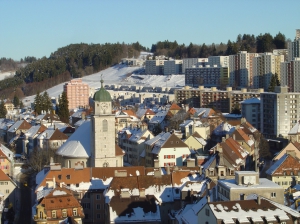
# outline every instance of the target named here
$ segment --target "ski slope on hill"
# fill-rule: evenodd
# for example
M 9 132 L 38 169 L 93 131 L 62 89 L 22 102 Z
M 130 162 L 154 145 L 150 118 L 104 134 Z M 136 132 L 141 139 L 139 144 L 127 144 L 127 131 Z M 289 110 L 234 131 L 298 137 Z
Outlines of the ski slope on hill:
M 94 74 L 83 77 L 82 81 L 95 89 L 100 88 L 101 84 L 100 82 L 101 76 L 104 81 L 104 85 L 135 85 L 140 86 L 163 87 L 168 87 L 170 88 L 175 87 L 179 87 L 184 86 L 185 81 L 184 79 L 184 75 L 171 75 L 167 76 L 159 75 L 140 75 L 139 73 L 142 68 L 140 67 L 130 67 L 123 65 L 116 65 L 106 69 Z M 58 97 L 62 92 L 64 83 L 62 83 L 47 90 L 50 97 Z M 23 99 L 24 106 L 28 106 L 34 101 L 35 95 L 29 96 Z

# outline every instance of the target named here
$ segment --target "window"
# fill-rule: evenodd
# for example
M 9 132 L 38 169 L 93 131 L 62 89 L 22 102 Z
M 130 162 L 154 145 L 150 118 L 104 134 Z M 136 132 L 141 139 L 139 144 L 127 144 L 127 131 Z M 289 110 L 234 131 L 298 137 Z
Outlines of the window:
M 70 175 L 66 175 L 66 179 L 70 179 Z
M 8 194 L 10 192 L 9 189 L 6 189 L 6 194 Z
M 97 209 L 101 209 L 101 205 L 99 204 L 97 204 L 96 207 Z
M 205 212 L 206 216 L 210 216 L 210 212 L 209 209 L 205 209 Z
M 99 194 L 97 194 L 96 197 L 97 200 L 100 200 L 101 199 L 101 195 Z
M 77 216 L 77 209 L 75 207 L 73 210 L 73 216 Z
M 272 192 L 271 194 L 271 198 L 277 197 L 276 196 L 276 192 Z
M 52 218 L 56 218 L 56 211 L 54 211 L 56 210 L 52 211 Z
M 58 175 L 58 179 L 61 180 L 61 175 Z
M 101 214 L 99 213 L 97 213 L 97 219 L 101 219 Z
M 67 212 L 64 208 L 62 211 L 62 215 L 63 217 L 67 217 Z
M 108 130 L 108 124 L 107 120 L 103 120 L 102 123 L 102 128 L 103 132 L 107 132 Z

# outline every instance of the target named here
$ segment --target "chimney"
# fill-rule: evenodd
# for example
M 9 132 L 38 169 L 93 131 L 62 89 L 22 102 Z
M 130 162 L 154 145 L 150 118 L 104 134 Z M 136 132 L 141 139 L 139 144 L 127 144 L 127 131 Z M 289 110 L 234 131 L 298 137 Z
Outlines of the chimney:
M 226 139 L 228 139 L 229 138 L 229 134 L 226 134 Z
M 206 195 L 207 202 L 208 202 L 212 201 L 210 199 L 209 191 Z
M 154 176 L 157 177 L 161 177 L 161 169 L 159 166 L 159 168 L 154 170 Z
M 259 196 L 257 196 L 257 204 L 260 205 L 261 205 L 261 197 Z
M 159 160 L 155 159 L 154 162 L 154 168 L 159 168 Z
M 222 142 L 225 142 L 226 138 L 224 137 L 222 137 Z
M 242 124 L 246 123 L 246 119 L 243 117 L 241 120 L 241 124 Z
M 170 166 L 167 166 L 166 168 L 166 172 L 169 176 L 170 174 Z
M 53 157 L 50 157 L 50 164 L 54 163 Z
M 232 136 L 234 140 L 236 140 L 235 135 L 234 133 L 233 136 Z
M 53 188 L 56 188 L 56 185 L 55 176 L 53 176 Z
M 199 166 L 199 171 L 200 175 L 201 175 L 203 171 L 203 167 L 201 166 Z

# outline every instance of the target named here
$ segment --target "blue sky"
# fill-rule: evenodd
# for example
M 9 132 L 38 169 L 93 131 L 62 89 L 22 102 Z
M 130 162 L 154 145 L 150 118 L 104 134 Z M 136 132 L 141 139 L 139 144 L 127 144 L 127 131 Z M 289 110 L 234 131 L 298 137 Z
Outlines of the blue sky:
M 197 44 L 225 43 L 229 40 L 235 41 L 238 34 L 252 34 L 256 36 L 262 33 L 269 33 L 274 36 L 279 32 L 283 33 L 287 38 L 294 39 L 295 35 L 295 29 L 300 29 L 300 1 L 258 0 L 247 1 L 243 0 L 134 0 L 49 0 L 42 1 L 34 0 L 0 0 L 0 57 L 12 58 L 18 61 L 26 56 L 47 57 L 59 48 L 74 43 L 113 43 L 118 42 L 132 43 L 138 41 L 143 45 L 150 48 L 152 44 L 162 40 L 176 41 L 187 45 L 191 42 Z

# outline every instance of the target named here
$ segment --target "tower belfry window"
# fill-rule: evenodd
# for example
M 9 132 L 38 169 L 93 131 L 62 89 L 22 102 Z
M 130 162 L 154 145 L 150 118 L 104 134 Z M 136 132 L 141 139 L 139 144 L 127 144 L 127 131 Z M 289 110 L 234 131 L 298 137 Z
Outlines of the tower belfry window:
M 102 123 L 102 128 L 103 132 L 107 132 L 108 130 L 108 124 L 107 120 L 103 120 Z

